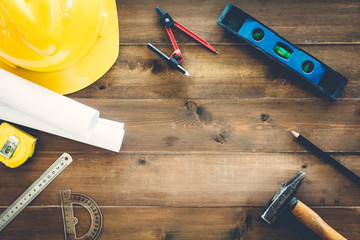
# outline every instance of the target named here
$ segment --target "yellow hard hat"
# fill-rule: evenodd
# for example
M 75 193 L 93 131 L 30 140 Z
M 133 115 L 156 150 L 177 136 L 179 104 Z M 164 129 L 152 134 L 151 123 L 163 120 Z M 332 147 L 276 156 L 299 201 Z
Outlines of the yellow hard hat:
M 8 71 L 61 94 L 68 94 L 79 90 L 91 84 L 105 74 L 110 68 L 118 57 L 119 43 L 117 13 L 115 0 L 0 0 L 0 67 Z

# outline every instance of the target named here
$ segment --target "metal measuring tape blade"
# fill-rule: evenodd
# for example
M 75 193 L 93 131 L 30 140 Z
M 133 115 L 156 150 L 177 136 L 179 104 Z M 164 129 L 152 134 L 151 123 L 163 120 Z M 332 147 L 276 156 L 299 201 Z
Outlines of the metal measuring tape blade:
M 77 193 L 71 193 L 70 189 L 66 190 L 61 190 L 60 195 L 62 211 L 64 227 L 65 236 L 65 240 L 93 240 L 97 239 L 100 234 L 102 228 L 103 222 L 102 214 L 99 207 L 94 200 L 87 196 L 83 194 Z M 78 219 L 74 215 L 74 211 L 73 207 L 74 203 L 76 205 L 80 205 L 87 209 L 90 215 L 91 219 L 91 224 L 89 229 L 82 237 L 77 237 L 76 230 L 76 224 L 78 223 Z
M 10 207 L 5 210 L 0 216 L 0 232 L 28 205 L 65 169 L 72 161 L 72 157 L 67 153 L 63 153 L 39 178 L 35 180 L 35 182 L 29 187 L 12 203 Z

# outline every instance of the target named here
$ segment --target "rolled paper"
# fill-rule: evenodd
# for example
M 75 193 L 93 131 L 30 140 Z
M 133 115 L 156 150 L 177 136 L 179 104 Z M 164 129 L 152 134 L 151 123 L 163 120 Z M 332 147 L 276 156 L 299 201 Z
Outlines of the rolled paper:
M 0 119 L 39 130 L 81 142 L 118 152 L 121 146 L 124 134 L 123 123 L 102 119 L 99 116 L 99 111 L 69 98 L 61 95 L 4 70 L 0 68 Z

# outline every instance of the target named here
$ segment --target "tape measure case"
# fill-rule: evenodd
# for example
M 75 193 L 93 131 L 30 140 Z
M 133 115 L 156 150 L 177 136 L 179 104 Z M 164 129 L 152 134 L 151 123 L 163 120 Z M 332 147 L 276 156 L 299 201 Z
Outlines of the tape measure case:
M 0 125 L 0 161 L 10 168 L 14 168 L 19 166 L 24 163 L 27 159 L 31 157 L 34 151 L 36 142 L 36 138 L 13 126 L 5 122 Z

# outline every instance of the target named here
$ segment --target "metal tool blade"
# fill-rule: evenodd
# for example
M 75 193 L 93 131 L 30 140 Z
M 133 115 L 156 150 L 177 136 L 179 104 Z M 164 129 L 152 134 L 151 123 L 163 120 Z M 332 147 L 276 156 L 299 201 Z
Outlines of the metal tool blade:
M 274 195 L 268 204 L 260 214 L 263 219 L 268 223 L 270 224 L 274 222 L 277 218 L 280 215 L 287 209 L 288 205 L 291 200 L 295 195 L 299 187 L 304 179 L 306 175 L 306 173 L 302 172 L 300 172 L 293 178 L 282 186 L 278 192 Z

